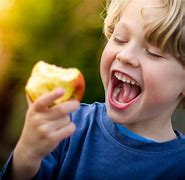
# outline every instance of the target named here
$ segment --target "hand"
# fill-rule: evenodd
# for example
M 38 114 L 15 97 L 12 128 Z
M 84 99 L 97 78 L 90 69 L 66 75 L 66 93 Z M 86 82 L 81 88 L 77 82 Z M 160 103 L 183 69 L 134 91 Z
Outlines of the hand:
M 38 170 L 42 157 L 46 155 L 55 149 L 59 142 L 68 137 L 75 131 L 75 125 L 71 122 L 68 114 L 73 111 L 78 109 L 80 102 L 72 100 L 56 105 L 52 106 L 54 101 L 63 95 L 64 91 L 60 89 L 56 89 L 49 93 L 42 96 L 37 100 L 33 104 L 28 100 L 29 107 L 26 116 L 25 123 L 22 134 L 18 143 L 14 151 L 13 165 L 18 168 L 17 173 L 19 168 L 21 173 L 22 170 L 18 167 L 26 166 L 24 165 L 28 162 L 32 163 L 27 166 L 34 168 Z

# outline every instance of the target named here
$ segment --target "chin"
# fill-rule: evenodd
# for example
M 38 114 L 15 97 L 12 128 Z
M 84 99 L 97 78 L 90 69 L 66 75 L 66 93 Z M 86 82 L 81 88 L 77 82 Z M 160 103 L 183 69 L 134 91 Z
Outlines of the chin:
M 108 98 L 106 98 L 106 106 L 107 114 L 112 121 L 119 124 L 124 123 L 125 123 L 125 119 L 124 119 L 122 114 L 121 114 L 120 110 L 115 108 L 109 103 Z
M 138 122 L 139 113 L 136 112 L 136 110 L 130 110 L 132 109 L 126 110 L 120 109 L 113 106 L 112 105 L 109 101 L 109 99 L 110 98 L 106 97 L 106 107 L 107 113 L 109 117 L 114 122 L 120 124 L 128 124 Z

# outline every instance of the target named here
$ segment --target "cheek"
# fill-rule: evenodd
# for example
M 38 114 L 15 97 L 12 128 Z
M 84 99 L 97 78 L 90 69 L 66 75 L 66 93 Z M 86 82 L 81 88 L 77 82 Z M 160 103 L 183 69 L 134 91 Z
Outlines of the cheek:
M 101 76 L 104 86 L 106 86 L 108 82 L 108 81 L 110 70 L 112 63 L 115 59 L 115 54 L 108 45 L 107 45 L 104 50 L 101 57 L 100 68 L 100 72 Z
M 148 72 L 146 77 L 145 78 L 145 87 L 147 98 L 148 98 L 150 103 L 152 104 L 153 103 L 157 105 L 161 105 L 163 106 L 169 104 L 170 104 L 176 101 L 181 92 L 179 84 L 178 78 L 175 78 L 175 74 L 173 77 L 171 74 L 172 73 L 163 73 L 153 74 Z M 168 78 L 163 78 L 166 77 Z
M 150 77 L 152 78 L 146 78 L 145 81 L 145 90 L 147 97 L 147 99 L 148 97 L 150 101 L 149 102 L 153 103 L 151 102 L 159 103 L 161 101 L 162 97 L 161 93 L 162 93 L 161 89 L 160 91 L 161 87 L 159 87 L 159 83 L 156 79 L 151 76 Z

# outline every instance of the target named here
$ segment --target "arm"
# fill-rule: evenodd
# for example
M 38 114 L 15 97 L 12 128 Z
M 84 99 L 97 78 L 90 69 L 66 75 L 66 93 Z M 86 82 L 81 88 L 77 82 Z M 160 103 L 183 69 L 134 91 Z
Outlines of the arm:
M 79 107 L 79 102 L 75 101 L 70 101 L 59 104 L 60 105 L 51 106 L 53 103 L 53 101 L 60 97 L 64 92 L 57 90 L 55 90 L 43 96 L 33 103 L 29 103 L 29 107 L 26 115 L 25 124 L 23 129 L 22 134 L 16 146 L 14 151 L 12 165 L 12 169 L 11 173 L 13 179 L 30 179 L 35 176 L 38 171 L 39 170 L 42 158 L 54 150 L 60 141 L 68 137 L 73 133 L 75 129 L 75 125 L 70 121 L 68 114 L 69 113 L 75 110 Z

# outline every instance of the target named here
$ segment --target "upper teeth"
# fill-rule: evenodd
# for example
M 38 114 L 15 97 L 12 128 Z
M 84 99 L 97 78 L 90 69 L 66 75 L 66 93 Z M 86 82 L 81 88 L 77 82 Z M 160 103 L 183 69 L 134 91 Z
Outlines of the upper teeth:
M 123 81 L 121 82 L 130 83 L 133 85 L 135 85 L 139 86 L 139 85 L 136 81 L 125 75 L 119 72 L 115 72 L 114 75 L 117 79 Z

